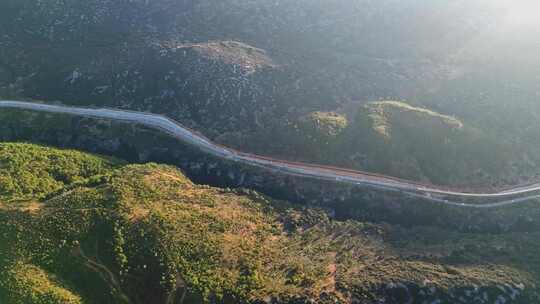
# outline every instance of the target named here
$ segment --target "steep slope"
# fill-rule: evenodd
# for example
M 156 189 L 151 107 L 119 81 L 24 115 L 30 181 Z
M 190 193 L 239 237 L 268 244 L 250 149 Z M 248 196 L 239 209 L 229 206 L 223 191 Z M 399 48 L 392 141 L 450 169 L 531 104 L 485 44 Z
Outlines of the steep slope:
M 435 183 L 471 185 L 480 180 L 496 182 L 498 178 L 506 174 L 509 181 L 517 172 L 509 172 L 508 162 L 512 161 L 512 147 L 498 142 L 488 134 L 480 130 L 472 128 L 456 118 L 448 116 L 425 109 L 411 106 L 406 103 L 387 101 L 370 103 L 363 107 L 357 115 L 356 125 L 352 135 L 356 138 L 356 151 L 365 151 L 364 157 L 367 168 L 381 172 L 391 172 L 395 175 L 430 181 Z
M 0 268 L 0 300 L 4 303 L 234 303 L 238 302 L 307 303 L 314 300 L 323 303 L 347 302 L 380 303 L 437 301 L 467 303 L 474 300 L 481 304 L 504 300 L 508 303 L 529 303 L 537 301 L 536 287 L 540 274 L 538 259 L 537 233 L 497 235 L 463 234 L 422 227 L 405 229 L 397 226 L 333 220 L 321 209 L 295 207 L 248 190 L 220 189 L 194 184 L 175 168 L 152 164 L 123 166 L 120 162 L 78 153 L 22 144 L 0 144 L 0 156 L 4 163 L 20 159 L 25 151 L 63 158 L 80 170 L 99 161 L 109 167 L 94 177 L 69 184 L 42 199 L 32 198 L 9 200 L 17 192 L 5 191 L 0 203 Z M 22 175 L 33 175 L 28 166 L 41 166 L 41 160 L 37 159 L 21 169 Z M 14 182 L 19 182 L 19 175 L 7 175 Z
M 0 149 L 0 199 L 9 199 L 22 200 L 31 198 L 41 199 L 62 189 L 80 183 L 88 182 L 90 179 L 98 177 L 114 168 L 114 161 L 110 159 L 100 158 L 74 151 L 63 151 L 27 144 L 1 144 Z
M 500 140 L 489 133 L 471 126 L 454 117 L 442 114 L 423 108 L 412 106 L 404 102 L 390 101 L 378 101 L 344 108 L 334 112 L 313 112 L 301 118 L 291 127 L 294 137 L 290 138 L 290 144 L 296 148 L 298 158 L 306 157 L 322 162 L 354 168 L 438 184 L 469 186 L 473 185 L 486 186 L 525 182 L 521 177 L 534 174 L 535 166 L 529 161 L 519 162 L 521 147 Z
M 465 177 L 460 164 L 457 170 L 439 153 L 431 153 L 435 167 L 429 170 L 416 156 L 397 160 L 395 156 L 410 148 L 394 144 L 385 147 L 394 150 L 386 161 L 390 165 L 368 165 L 371 170 L 445 184 L 463 184 L 473 180 L 483 186 L 528 182 L 538 176 L 540 142 L 537 130 L 540 110 L 537 105 L 539 63 L 535 55 L 538 51 L 532 30 L 509 28 L 505 21 L 505 0 L 491 2 L 486 0 L 419 3 L 413 0 L 400 1 L 342 0 L 320 1 L 305 0 L 269 2 L 261 0 L 187 1 L 156 0 L 63 2 L 28 0 L 5 0 L 0 6 L 0 97 L 30 98 L 82 105 L 117 107 L 166 114 L 218 141 L 244 150 L 288 158 L 365 168 L 349 158 L 355 151 L 339 157 L 326 157 L 326 138 L 318 139 L 320 146 L 310 145 L 310 139 L 296 134 L 295 126 L 306 122 L 311 113 L 329 113 L 371 100 L 392 99 L 403 100 L 444 113 L 455 114 L 475 135 L 463 157 L 478 157 L 466 163 L 474 169 Z M 493 157 L 493 163 L 504 163 L 502 170 L 488 170 L 480 163 L 493 146 L 483 144 L 492 141 L 514 148 L 511 152 Z M 513 171 L 508 177 L 504 172 L 509 168 Z M 507 35 L 516 31 L 523 35 Z

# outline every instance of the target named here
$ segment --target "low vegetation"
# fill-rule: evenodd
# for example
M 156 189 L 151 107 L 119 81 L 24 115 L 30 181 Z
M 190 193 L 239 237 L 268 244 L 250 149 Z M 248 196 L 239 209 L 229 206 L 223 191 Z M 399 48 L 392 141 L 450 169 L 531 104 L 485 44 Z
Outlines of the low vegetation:
M 521 155 L 520 148 L 491 136 L 490 133 L 470 126 L 455 117 L 446 115 L 398 101 L 379 101 L 349 107 L 336 112 L 313 112 L 301 117 L 297 123 L 291 124 L 286 134 L 276 132 L 280 138 L 275 142 L 286 141 L 286 145 L 293 147 L 288 154 L 281 157 L 346 167 L 442 185 L 487 187 L 521 183 L 525 182 L 523 176 L 533 176 L 534 168 L 529 161 L 527 166 L 516 159 L 516 155 Z
M 62 304 L 79 304 L 83 302 L 80 296 L 74 294 L 70 291 L 62 286 L 62 283 L 58 281 L 48 274 L 42 269 L 32 265 L 16 262 L 9 268 L 4 268 L 3 274 L 0 280 L 0 286 L 5 290 L 9 290 L 12 294 L 11 299 L 14 301 L 11 303 L 24 303 L 47 304 L 51 303 Z
M 297 126 L 312 140 L 317 141 L 322 140 L 323 144 L 336 137 L 347 127 L 348 123 L 347 118 L 344 116 L 334 112 L 313 112 L 299 119 Z
M 463 128 L 463 123 L 458 119 L 432 111 L 427 109 L 414 107 L 403 102 L 392 101 L 370 102 L 364 110 L 371 121 L 372 129 L 381 135 L 390 139 L 391 135 L 392 123 L 396 120 L 403 119 L 399 116 L 411 115 L 419 120 L 429 120 L 436 125 L 438 121 L 443 127 L 460 130 L 459 129 Z
M 40 199 L 63 188 L 109 172 L 117 164 L 112 160 L 94 156 L 75 151 L 67 150 L 58 151 L 54 149 L 27 144 L 0 144 L 0 199 L 8 200 Z
M 279 2 L 257 0 L 187 1 L 153 0 L 110 1 L 90 0 L 66 5 L 64 1 L 2 0 L 0 11 L 0 96 L 5 98 L 34 99 L 83 106 L 103 106 L 165 114 L 219 142 L 246 151 L 290 159 L 345 166 L 441 184 L 457 186 L 474 184 L 484 186 L 528 183 L 539 175 L 540 156 L 540 109 L 538 101 L 540 60 L 528 29 L 521 35 L 493 35 L 493 23 L 505 28 L 506 10 L 497 8 L 498 4 L 464 0 L 420 2 L 413 0 L 359 2 L 355 0 L 325 1 L 306 0 Z M 387 142 L 373 144 L 364 138 L 383 137 Z M 389 101 L 366 104 L 370 100 L 408 100 L 411 104 Z M 21 132 L 0 125 L 0 134 Z M 357 115 L 366 118 L 365 128 L 356 123 Z M 39 129 L 46 138 L 47 128 Z
M 369 103 L 360 109 L 355 118 L 355 125 L 348 135 L 351 140 L 345 151 L 357 151 L 364 155 L 364 167 L 369 171 L 385 172 L 391 175 L 432 182 L 437 184 L 470 185 L 476 183 L 494 183 L 509 166 L 508 162 L 512 159 L 512 147 L 502 144 L 480 130 L 464 125 L 459 119 L 421 108 L 414 107 L 402 102 L 385 101 Z
M 535 284 L 539 278 L 537 233 L 492 236 L 449 232 L 431 228 L 404 228 L 383 224 L 333 220 L 323 209 L 296 206 L 269 198 L 251 190 L 214 188 L 193 183 L 175 168 L 156 164 L 126 165 L 118 161 L 82 153 L 25 144 L 0 144 L 0 157 L 4 165 L 23 160 L 18 174 L 6 174 L 0 185 L 25 183 L 21 176 L 33 174 L 32 168 L 44 167 L 45 161 L 62 160 L 55 163 L 69 177 L 61 183 L 51 177 L 51 185 L 31 187 L 32 191 L 6 191 L 0 199 L 0 303 L 227 303 L 269 301 L 302 303 L 311 300 L 322 302 L 350 302 L 362 299 L 369 303 L 384 299 L 397 302 L 403 295 L 403 286 L 417 297 L 434 300 L 461 295 L 466 289 L 485 291 L 491 300 L 500 296 L 510 299 L 511 290 L 515 290 L 514 298 L 527 303 L 536 299 Z M 432 294 L 421 295 L 420 290 L 433 290 Z

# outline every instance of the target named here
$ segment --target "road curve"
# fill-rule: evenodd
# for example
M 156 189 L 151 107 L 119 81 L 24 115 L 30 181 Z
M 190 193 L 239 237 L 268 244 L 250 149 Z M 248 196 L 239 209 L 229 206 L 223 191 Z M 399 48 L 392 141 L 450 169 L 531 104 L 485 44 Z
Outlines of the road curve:
M 278 171 L 284 174 L 365 186 L 386 191 L 398 192 L 408 196 L 420 198 L 433 202 L 467 208 L 492 208 L 512 205 L 540 198 L 540 185 L 521 186 L 499 192 L 487 193 L 473 193 L 447 189 L 392 177 L 376 174 L 333 167 L 287 161 L 245 153 L 217 144 L 195 131 L 188 129 L 177 122 L 164 116 L 156 114 L 123 110 L 102 108 L 87 108 L 45 104 L 24 101 L 0 100 L 0 108 L 7 108 L 72 115 L 127 122 L 143 125 L 162 131 L 180 140 L 197 147 L 203 151 L 217 157 L 250 165 Z M 466 200 L 483 199 L 484 203 L 467 203 Z

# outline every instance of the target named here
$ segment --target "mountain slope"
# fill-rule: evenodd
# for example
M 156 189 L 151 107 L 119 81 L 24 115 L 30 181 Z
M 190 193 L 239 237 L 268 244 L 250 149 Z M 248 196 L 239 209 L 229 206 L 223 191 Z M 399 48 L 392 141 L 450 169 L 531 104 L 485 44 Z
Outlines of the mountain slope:
M 8 190 L 0 201 L 0 266 L 4 275 L 0 277 L 0 300 L 4 303 L 133 303 L 241 302 L 306 303 L 311 299 L 323 303 L 362 301 L 366 303 L 413 301 L 467 301 L 477 298 L 486 303 L 502 297 L 509 303 L 530 303 L 537 299 L 535 283 L 539 275 L 536 234 L 479 235 L 450 232 L 431 228 L 409 228 L 352 221 L 342 222 L 331 219 L 323 210 L 308 207 L 302 208 L 268 198 L 252 191 L 223 189 L 194 184 L 175 168 L 153 164 L 125 165 L 118 161 L 72 152 L 22 144 L 0 144 L 1 165 L 19 159 L 28 151 L 52 157 L 64 158 L 80 171 L 98 161 L 108 166 L 88 179 L 66 184 L 62 189 L 50 193 L 45 186 L 48 196 L 13 200 L 19 194 Z M 33 175 L 28 168 L 42 164 L 40 158 L 28 161 L 20 174 Z M 7 175 L 15 183 L 21 182 L 18 175 Z
M 520 183 L 523 175 L 534 174 L 535 167 L 530 162 L 520 163 L 518 158 L 521 152 L 521 148 L 501 140 L 456 118 L 402 102 L 392 101 L 380 101 L 354 105 L 332 112 L 313 112 L 299 119 L 290 129 L 289 143 L 300 159 L 310 158 L 322 163 L 337 164 L 344 167 L 360 169 L 365 171 L 378 172 L 409 179 L 446 185 L 474 186 L 499 186 L 508 183 Z
M 370 170 L 447 185 L 461 185 L 473 182 L 481 186 L 503 185 L 531 182 L 538 176 L 540 142 L 537 131 L 540 112 L 537 101 L 539 87 L 535 77 L 540 71 L 534 29 L 513 27 L 506 22 L 507 2 L 485 0 L 419 3 L 413 0 L 397 1 L 346 0 L 269 2 L 261 0 L 189 1 L 156 0 L 63 2 L 28 0 L 6 0 L 0 4 L 0 96 L 82 105 L 116 107 L 165 114 L 219 142 L 247 151 L 292 159 L 326 163 Z M 457 117 L 464 125 L 470 139 L 454 150 L 467 160 L 455 167 L 444 152 L 421 157 L 410 151 L 397 158 L 412 145 L 386 145 L 393 153 L 385 153 L 387 166 L 362 164 L 365 152 L 357 147 L 338 145 L 327 154 L 326 139 L 319 139 L 320 145 L 314 145 L 298 134 L 295 128 L 314 113 L 333 113 L 375 100 L 407 100 L 415 106 Z M 483 158 L 494 149 L 503 149 L 489 162 L 501 168 L 487 168 Z M 345 147 L 352 149 L 335 157 L 322 156 Z M 358 110 L 347 113 L 351 122 Z M 433 138 L 435 146 L 445 138 Z M 472 169 L 467 175 L 463 171 L 467 166 Z M 422 158 L 436 157 L 425 163 Z

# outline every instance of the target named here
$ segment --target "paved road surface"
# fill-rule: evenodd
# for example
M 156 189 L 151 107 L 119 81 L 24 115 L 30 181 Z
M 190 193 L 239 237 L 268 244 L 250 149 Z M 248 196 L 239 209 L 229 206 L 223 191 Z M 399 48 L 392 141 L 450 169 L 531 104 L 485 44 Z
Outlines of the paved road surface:
M 512 205 L 540 198 L 540 185 L 520 186 L 499 192 L 489 193 L 472 193 L 446 189 L 382 175 L 312 164 L 291 162 L 241 152 L 214 143 L 202 135 L 181 125 L 177 122 L 161 115 L 139 112 L 100 108 L 102 109 L 74 107 L 59 105 L 52 105 L 20 101 L 0 100 L 0 108 L 11 108 L 43 112 L 58 113 L 136 123 L 157 129 L 167 133 L 178 139 L 198 147 L 203 151 L 218 157 L 251 165 L 279 171 L 285 174 L 360 185 L 382 190 L 402 193 L 402 194 L 444 204 L 469 208 L 491 208 Z

